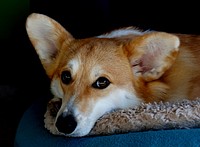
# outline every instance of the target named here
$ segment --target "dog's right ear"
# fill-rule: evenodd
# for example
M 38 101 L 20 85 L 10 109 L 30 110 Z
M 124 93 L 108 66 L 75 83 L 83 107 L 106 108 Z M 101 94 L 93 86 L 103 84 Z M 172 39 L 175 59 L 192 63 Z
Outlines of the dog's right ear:
M 178 37 L 172 34 L 161 32 L 152 32 L 145 34 L 137 38 L 132 40 L 126 47 L 127 55 L 129 59 L 131 64 L 132 70 L 135 76 L 140 77 L 145 81 L 150 82 L 158 79 L 172 66 L 176 59 L 178 55 L 179 51 L 180 41 Z
M 54 64 L 56 56 L 57 57 L 63 43 L 68 43 L 74 39 L 71 34 L 64 29 L 59 23 L 45 15 L 41 14 L 34 13 L 30 15 L 29 15 L 26 22 L 26 29 L 29 37 L 39 57 L 44 68 L 45 69 L 48 76 L 51 77 L 53 73 L 54 68 L 53 70 L 52 68 L 55 63 Z

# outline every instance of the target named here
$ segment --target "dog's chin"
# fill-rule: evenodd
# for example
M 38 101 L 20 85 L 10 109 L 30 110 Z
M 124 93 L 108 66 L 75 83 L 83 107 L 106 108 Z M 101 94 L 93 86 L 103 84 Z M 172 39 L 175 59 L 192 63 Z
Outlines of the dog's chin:
M 73 132 L 70 134 L 63 134 L 64 136 L 71 137 L 80 137 L 87 136 L 90 132 L 92 127 L 88 129 L 89 128 L 85 129 L 87 128 L 82 129 L 84 128 L 80 128 L 76 127 L 78 128 Z

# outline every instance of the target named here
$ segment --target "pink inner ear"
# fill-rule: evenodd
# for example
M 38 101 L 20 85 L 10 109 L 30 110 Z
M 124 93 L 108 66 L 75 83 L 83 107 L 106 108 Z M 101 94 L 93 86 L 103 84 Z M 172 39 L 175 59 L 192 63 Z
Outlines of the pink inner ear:
M 154 51 L 151 51 L 153 50 L 147 52 L 146 54 L 142 55 L 143 56 L 139 59 L 135 61 L 134 62 L 132 66 L 135 67 L 133 66 L 137 66 L 138 71 L 136 72 L 139 72 L 143 74 L 153 69 L 154 68 L 156 68 L 156 64 L 157 66 L 156 62 L 159 62 L 161 55 L 162 57 L 161 50 L 159 49 L 154 49 Z
M 154 65 L 154 61 L 156 57 L 152 55 L 146 54 L 144 55 L 139 59 L 133 62 L 135 63 L 132 64 L 133 68 L 137 67 L 137 73 L 141 73 L 144 74 L 144 73 L 149 71 L 153 69 L 154 68 L 153 63 Z

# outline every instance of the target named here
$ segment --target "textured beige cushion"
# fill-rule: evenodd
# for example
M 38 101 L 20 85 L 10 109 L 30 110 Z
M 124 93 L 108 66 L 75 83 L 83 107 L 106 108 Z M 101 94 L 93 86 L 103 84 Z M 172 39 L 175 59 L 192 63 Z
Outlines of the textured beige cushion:
M 172 103 L 155 103 L 143 104 L 137 107 L 130 109 L 120 110 L 116 110 L 112 112 L 106 114 L 98 120 L 92 130 L 88 135 L 107 135 L 119 133 L 133 132 L 138 131 L 156 130 L 163 129 L 172 129 L 191 128 L 200 126 L 200 99 L 192 101 L 184 100 L 180 102 Z M 56 130 L 54 123 L 55 116 L 51 115 L 56 112 L 53 108 L 52 101 L 55 100 L 51 100 L 47 108 L 47 111 L 45 115 L 45 127 L 52 133 L 57 135 L 61 134 Z

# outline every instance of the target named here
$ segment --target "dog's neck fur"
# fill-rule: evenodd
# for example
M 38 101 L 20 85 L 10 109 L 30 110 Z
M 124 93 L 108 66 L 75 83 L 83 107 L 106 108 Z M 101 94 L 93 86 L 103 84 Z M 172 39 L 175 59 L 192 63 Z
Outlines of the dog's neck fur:
M 198 67 L 198 63 L 200 63 L 200 49 L 198 49 L 200 45 L 200 37 L 196 35 L 178 34 L 174 34 L 179 37 L 181 43 L 179 49 L 180 49 L 179 54 L 174 64 L 173 65 L 161 78 L 153 82 L 159 82 L 157 81 L 164 83 L 169 87 L 167 91 L 168 94 L 163 97 L 162 100 L 165 101 L 177 101 L 181 99 L 193 99 L 197 98 L 200 94 L 200 79 L 198 76 L 199 72 L 200 74 L 200 69 L 196 67 Z M 104 34 L 99 36 L 96 37 L 98 38 L 131 38 L 143 35 L 152 31 L 146 30 L 148 31 L 143 31 L 136 28 L 130 27 L 123 30 L 119 29 L 120 30 L 115 30 L 109 33 Z M 175 80 L 171 80 L 175 78 L 177 79 Z
M 158 81 L 160 82 L 164 82 L 169 88 L 167 91 L 168 94 L 164 97 L 161 99 L 164 101 L 177 101 L 181 99 L 193 99 L 197 98 L 200 94 L 200 79 L 198 76 L 199 72 L 200 74 L 200 69 L 196 67 L 198 67 L 198 63 L 200 63 L 200 50 L 198 49 L 200 45 L 200 37 L 195 35 L 179 34 L 174 34 L 179 37 L 181 43 L 179 49 L 180 49 L 179 54 L 174 64 Z M 148 31 L 145 31 L 139 30 L 135 28 L 131 27 L 129 28 L 124 29 L 126 30 L 116 30 L 109 33 L 98 36 L 96 37 L 99 38 L 133 38 L 134 35 L 136 37 L 153 31 L 146 30 Z M 175 78 L 177 79 L 175 80 L 171 80 Z
M 137 35 L 142 35 L 147 32 L 149 31 L 145 31 L 145 32 L 133 27 L 127 27 L 129 28 L 120 29 L 112 31 L 109 33 L 107 33 L 102 35 L 96 36 L 99 38 L 111 38 L 124 37 L 122 36 L 126 37 L 124 36 L 134 35 L 139 36 Z
M 178 100 L 183 98 L 187 98 L 193 99 L 197 98 L 200 94 L 200 86 L 199 88 L 200 83 L 200 79 L 199 75 L 200 71 L 199 67 L 200 59 L 200 48 L 199 50 L 200 42 L 200 37 L 198 36 L 190 35 L 176 34 L 179 38 L 181 43 L 179 49 L 179 54 L 175 62 L 168 72 L 166 72 L 163 76 L 163 81 L 165 81 L 170 87 L 169 94 L 168 98 L 172 100 Z M 174 79 L 176 80 L 171 80 Z

